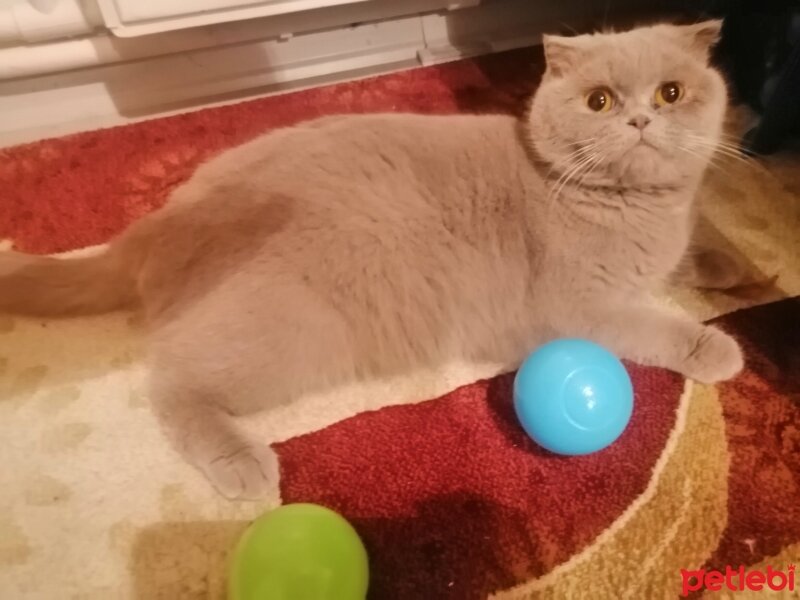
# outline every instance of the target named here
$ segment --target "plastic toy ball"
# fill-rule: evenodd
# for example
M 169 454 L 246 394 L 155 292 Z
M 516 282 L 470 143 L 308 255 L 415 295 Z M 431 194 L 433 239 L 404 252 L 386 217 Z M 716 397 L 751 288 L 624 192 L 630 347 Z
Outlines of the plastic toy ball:
M 368 561 L 365 549 L 355 530 L 344 518 L 329 509 L 313 504 L 289 504 L 267 513 L 253 522 L 243 535 L 233 554 L 228 585 L 228 600 L 365 600 L 368 586 Z
M 608 446 L 622 434 L 630 419 L 633 407 L 633 390 L 630 378 L 624 366 L 612 353 L 595 343 L 578 339 L 560 339 L 544 345 L 530 355 L 520 367 L 514 382 L 514 405 L 517 416 L 527 434 L 542 447 L 555 453 L 565 455 L 583 455 L 598 451 Z

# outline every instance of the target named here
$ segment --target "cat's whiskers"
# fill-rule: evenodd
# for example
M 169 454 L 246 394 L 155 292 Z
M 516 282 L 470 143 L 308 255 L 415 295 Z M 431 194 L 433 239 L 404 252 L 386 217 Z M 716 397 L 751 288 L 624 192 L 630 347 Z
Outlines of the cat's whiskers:
M 553 199 L 557 199 L 565 186 L 577 175 L 585 168 L 588 168 L 597 158 L 600 154 L 596 152 L 588 156 L 584 157 L 575 165 L 564 173 L 556 182 L 553 187 L 553 190 L 549 196 Z
M 738 157 L 744 161 L 752 164 L 756 164 L 758 162 L 752 156 L 747 154 L 745 148 L 739 144 L 734 144 L 728 143 L 724 141 L 720 141 L 716 143 L 718 147 L 735 153 Z
M 709 160 L 716 157 L 720 159 L 727 159 L 751 166 L 749 162 L 736 154 L 729 150 L 720 148 L 719 146 L 713 143 L 697 140 L 689 140 L 689 145 L 700 154 L 702 155 L 701 150 L 706 151 L 711 150 L 710 154 L 706 153 Z
M 590 142 L 594 142 L 598 139 L 594 136 L 592 137 L 580 140 L 576 140 L 572 141 L 565 145 L 572 146 L 582 144 Z
M 580 178 L 574 184 L 574 188 L 581 188 L 586 180 L 595 170 L 599 166 L 604 162 L 606 155 L 601 153 L 597 153 L 596 158 L 583 168 L 583 172 L 584 171 Z M 572 180 L 574 180 L 580 172 L 576 173 Z
M 562 162 L 569 162 L 579 156 L 597 147 L 596 138 L 589 138 L 587 139 L 569 143 L 567 146 L 573 146 L 578 145 L 580 146 L 568 154 L 564 157 Z M 584 143 L 586 145 L 579 145 Z
M 737 161 L 752 168 L 756 168 L 757 162 L 754 160 L 742 154 L 742 148 L 738 146 L 722 141 L 710 139 L 704 136 L 692 134 L 688 134 L 687 137 L 691 145 L 696 149 L 702 148 L 711 150 L 716 154 L 722 157 Z
M 729 136 L 725 134 L 719 134 L 719 139 L 736 147 L 741 148 L 742 146 L 742 136 L 732 136 L 734 135 Z
M 576 150 L 567 155 L 560 161 L 552 164 L 546 175 L 547 179 L 553 171 L 559 171 L 561 176 L 572 168 L 574 167 L 574 161 L 580 162 L 587 154 L 595 150 L 597 146 L 594 142 L 594 138 L 592 138 L 591 143 Z M 561 169 L 562 165 L 565 167 L 563 171 Z
M 557 191 L 560 190 L 561 183 L 569 178 L 574 170 L 582 165 L 584 160 L 588 160 L 588 157 L 581 160 L 576 164 L 574 164 L 565 169 L 551 187 L 550 193 L 548 195 L 548 200 L 557 197 Z
M 676 148 L 681 151 L 685 152 L 690 155 L 694 157 L 707 162 L 707 166 L 715 169 L 723 174 L 729 174 L 729 171 L 723 168 L 723 166 L 714 161 L 713 157 L 706 157 L 701 154 L 694 149 L 687 147 L 688 146 L 677 145 Z
M 693 134 L 689 134 L 688 136 L 691 140 L 721 149 L 731 151 L 744 160 L 750 160 L 743 154 L 743 150 L 741 146 L 733 144 L 720 140 L 714 140 L 707 137 Z
M 576 187 L 582 187 L 586 179 L 594 172 L 596 168 L 602 164 L 605 157 L 601 154 L 597 154 L 597 159 L 586 172 L 582 175 L 581 179 L 577 182 Z
M 732 140 L 735 141 L 739 141 L 741 138 L 741 136 L 730 134 L 723 131 L 717 134 L 716 134 L 719 138 Z
M 569 163 L 579 158 L 582 156 L 595 149 L 597 145 L 591 144 L 586 146 L 579 148 L 571 153 L 564 157 L 564 161 L 562 162 Z

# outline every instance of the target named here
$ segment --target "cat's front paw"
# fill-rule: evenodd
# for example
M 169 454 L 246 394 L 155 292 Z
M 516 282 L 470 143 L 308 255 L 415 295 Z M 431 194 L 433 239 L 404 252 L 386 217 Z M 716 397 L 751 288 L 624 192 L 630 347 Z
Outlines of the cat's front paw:
M 245 445 L 233 453 L 216 457 L 207 464 L 200 466 L 211 483 L 222 495 L 229 499 L 236 500 L 258 500 L 267 496 L 272 486 L 276 485 L 279 475 L 278 461 L 277 456 L 273 450 L 267 446 L 253 445 Z
M 682 373 L 688 377 L 704 383 L 713 383 L 730 379 L 737 375 L 744 368 L 744 360 L 742 351 L 739 345 L 732 337 L 715 327 L 714 326 L 703 327 L 690 352 L 678 369 Z

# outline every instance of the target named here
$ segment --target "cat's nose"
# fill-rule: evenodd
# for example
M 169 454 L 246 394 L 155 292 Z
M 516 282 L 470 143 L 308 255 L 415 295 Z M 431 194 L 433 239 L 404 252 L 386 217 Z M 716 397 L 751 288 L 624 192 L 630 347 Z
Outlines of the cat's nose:
M 642 130 L 651 122 L 650 118 L 644 115 L 640 114 L 630 119 L 627 123 L 629 125 L 635 127 L 640 130 Z

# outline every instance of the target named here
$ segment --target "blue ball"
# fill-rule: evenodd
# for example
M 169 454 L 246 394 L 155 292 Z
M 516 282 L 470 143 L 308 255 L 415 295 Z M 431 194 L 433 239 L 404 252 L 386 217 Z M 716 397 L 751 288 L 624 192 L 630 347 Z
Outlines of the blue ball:
M 603 449 L 617 439 L 625 429 L 631 417 L 633 406 L 633 387 L 626 369 L 617 357 L 601 346 L 589 341 L 577 339 L 561 339 L 543 345 L 526 359 L 516 375 L 514 385 L 514 405 L 517 416 L 528 435 L 541 446 L 555 453 L 566 455 L 584 455 Z

